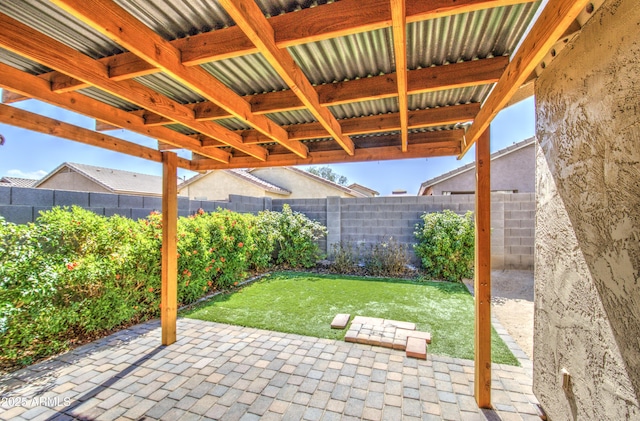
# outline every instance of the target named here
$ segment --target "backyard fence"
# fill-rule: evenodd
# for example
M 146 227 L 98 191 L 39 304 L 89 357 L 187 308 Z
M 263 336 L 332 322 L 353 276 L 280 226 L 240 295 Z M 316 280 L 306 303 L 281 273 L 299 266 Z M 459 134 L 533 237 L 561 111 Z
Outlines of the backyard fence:
M 331 197 L 320 199 L 278 199 L 230 195 L 228 201 L 201 201 L 180 197 L 178 201 L 178 215 L 185 216 L 193 214 L 200 208 L 210 212 L 220 208 L 243 213 L 256 213 L 263 210 L 280 211 L 285 204 L 328 227 L 328 237 L 320 242 L 321 251 L 330 252 L 333 244 L 347 242 L 366 246 L 393 239 L 407 246 L 413 261 L 417 261 L 412 249 L 414 242 L 413 232 L 423 212 L 438 212 L 448 209 L 461 214 L 474 210 L 474 195 L 378 197 L 372 198 L 349 198 Z M 0 215 L 10 222 L 22 224 L 34 221 L 41 211 L 50 209 L 55 206 L 67 206 L 76 205 L 107 216 L 116 214 L 135 219 L 146 217 L 152 210 L 161 210 L 161 198 L 155 197 L 11 187 L 0 187 Z M 503 194 L 493 193 L 491 206 L 492 247 L 492 268 L 497 269 L 533 269 L 535 207 L 535 194 L 529 193 Z

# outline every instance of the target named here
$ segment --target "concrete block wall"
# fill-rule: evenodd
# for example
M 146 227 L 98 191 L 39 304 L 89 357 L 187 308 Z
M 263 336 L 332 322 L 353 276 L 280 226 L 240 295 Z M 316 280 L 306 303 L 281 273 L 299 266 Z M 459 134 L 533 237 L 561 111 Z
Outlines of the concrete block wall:
M 134 219 L 141 219 L 147 217 L 151 211 L 161 211 L 162 201 L 160 197 L 98 193 L 11 187 L 0 187 L 0 216 L 4 217 L 8 222 L 23 224 L 35 221 L 41 211 L 49 210 L 56 206 L 79 206 L 100 215 L 111 216 L 115 214 Z M 226 209 L 242 213 L 254 213 L 271 208 L 271 199 L 231 195 L 228 201 L 202 201 L 190 200 L 185 197 L 178 197 L 178 216 L 187 216 L 193 214 L 201 208 L 207 211 L 214 211 L 219 208 Z
M 475 209 L 475 195 L 452 195 L 446 196 L 352 198 L 330 197 L 323 199 L 273 200 L 273 210 L 280 211 L 284 203 L 289 203 L 292 209 L 324 224 L 328 229 L 326 244 L 322 249 L 328 254 L 332 252 L 332 245 L 341 242 L 349 242 L 366 247 L 392 238 L 401 243 L 406 245 L 412 261 L 419 262 L 413 251 L 415 225 L 421 221 L 420 216 L 426 212 L 440 212 L 446 209 L 462 214 Z M 535 200 L 534 193 L 508 194 L 494 193 L 492 197 L 492 267 L 498 269 L 533 269 L 533 255 Z
M 207 211 L 214 211 L 220 208 L 242 213 L 255 213 L 265 210 L 281 211 L 285 203 L 289 204 L 292 210 L 299 212 L 327 227 L 328 236 L 318 242 L 321 250 L 328 254 L 332 251 L 332 245 L 342 242 L 349 242 L 366 247 L 392 238 L 406 246 L 412 261 L 419 263 L 413 252 L 414 237 L 413 233 L 421 215 L 426 212 L 439 212 L 447 208 L 461 214 L 474 210 L 474 195 L 401 197 L 351 198 L 330 197 L 319 199 L 278 199 L 230 195 L 228 201 L 198 201 L 180 197 L 178 201 L 179 215 L 186 216 L 194 213 L 201 208 Z M 78 205 L 101 215 L 110 216 L 116 214 L 135 219 L 145 218 L 152 210 L 161 210 L 161 199 L 156 197 L 94 193 L 72 192 L 55 190 L 0 187 L 0 215 L 10 222 L 25 223 L 34 221 L 42 210 L 50 209 L 54 206 Z M 492 268 L 533 269 L 533 253 L 535 209 L 535 198 L 533 193 L 515 194 L 492 194 Z

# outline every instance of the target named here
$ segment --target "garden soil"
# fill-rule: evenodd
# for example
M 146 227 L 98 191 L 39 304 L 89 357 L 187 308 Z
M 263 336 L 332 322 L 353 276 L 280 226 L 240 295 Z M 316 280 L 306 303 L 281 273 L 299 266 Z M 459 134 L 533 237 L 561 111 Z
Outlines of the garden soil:
M 498 320 L 520 347 L 531 359 L 533 355 L 533 348 L 534 280 L 533 271 L 519 270 L 495 270 L 491 272 L 492 294 L 492 311 Z M 473 292 L 473 280 L 464 280 L 469 289 Z

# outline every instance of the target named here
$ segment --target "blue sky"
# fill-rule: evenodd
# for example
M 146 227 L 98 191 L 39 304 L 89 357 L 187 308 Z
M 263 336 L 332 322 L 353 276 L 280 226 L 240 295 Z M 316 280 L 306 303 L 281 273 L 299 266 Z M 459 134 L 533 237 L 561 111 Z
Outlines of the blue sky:
M 32 178 L 39 178 L 48 173 L 65 161 L 99 166 L 157 175 L 161 175 L 161 164 L 98 148 L 6 125 L 0 123 L 0 133 L 5 137 L 5 144 L 0 147 L 0 176 L 10 176 Z M 416 194 L 422 182 L 470 162 L 474 159 L 474 149 L 471 149 L 461 161 L 453 157 L 448 157 L 331 165 L 334 171 L 348 177 L 350 183 L 355 182 L 377 190 L 383 195 L 388 195 L 394 190 L 406 190 L 410 194 Z M 534 100 L 531 98 L 504 110 L 496 117 L 491 127 L 492 138 L 491 151 L 493 152 L 534 135 L 535 129 Z M 32 99 L 14 105 L 20 108 L 86 128 L 94 129 L 94 120 Z M 108 131 L 110 135 L 155 148 L 156 140 L 122 130 Z M 179 170 L 179 176 L 190 177 L 196 173 Z

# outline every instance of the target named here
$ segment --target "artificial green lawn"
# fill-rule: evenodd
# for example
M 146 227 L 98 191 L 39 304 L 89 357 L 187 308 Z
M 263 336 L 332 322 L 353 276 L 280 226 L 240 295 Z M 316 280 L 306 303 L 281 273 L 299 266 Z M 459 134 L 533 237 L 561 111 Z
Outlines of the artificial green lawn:
M 463 284 L 444 282 L 423 282 L 389 279 L 378 279 L 290 272 L 281 272 L 264 278 L 237 291 L 219 295 L 193 309 L 180 313 L 185 317 L 297 334 L 343 340 L 346 330 L 330 329 L 330 323 L 336 314 L 340 313 L 415 322 L 418 330 L 432 332 L 432 342 L 428 349 L 429 353 L 467 359 L 474 359 L 474 301 Z M 519 365 L 516 359 L 492 328 L 492 360 L 496 363 Z

